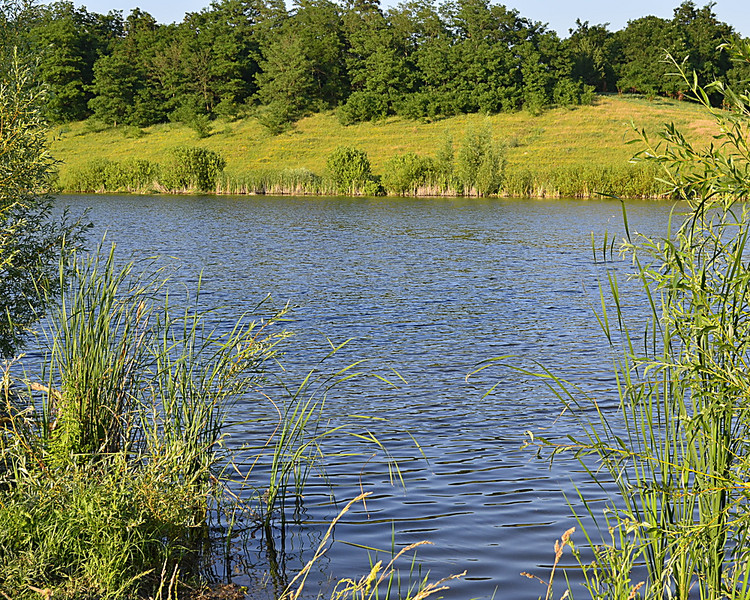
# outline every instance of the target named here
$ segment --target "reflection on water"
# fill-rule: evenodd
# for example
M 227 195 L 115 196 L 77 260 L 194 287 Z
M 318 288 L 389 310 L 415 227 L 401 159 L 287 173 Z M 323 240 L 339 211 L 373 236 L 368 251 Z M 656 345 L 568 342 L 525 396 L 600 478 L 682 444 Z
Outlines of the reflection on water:
M 399 462 L 405 487 L 393 483 L 382 457 L 364 451 L 363 456 L 328 460 L 325 477 L 311 478 L 298 520 L 272 549 L 257 540 L 234 564 L 238 582 L 251 585 L 257 598 L 268 597 L 312 555 L 330 520 L 346 500 L 365 490 L 373 493 L 365 506 L 356 506 L 335 529 L 336 541 L 307 580 L 310 597 L 338 578 L 366 573 L 373 547 L 387 558 L 392 548 L 427 539 L 434 544 L 419 549 L 416 574 L 430 571 L 435 578 L 466 570 L 467 576 L 452 586 L 447 598 L 534 598 L 544 593 L 540 584 L 519 575 L 524 570 L 546 577 L 553 555 L 554 540 L 575 523 L 565 499 L 575 501 L 574 484 L 584 484 L 586 477 L 576 462 L 563 458 L 550 465 L 521 448 L 527 430 L 562 436 L 577 427 L 543 383 L 511 366 L 532 367 L 535 360 L 582 387 L 605 406 L 614 402 L 610 354 L 592 312 L 599 302 L 598 281 L 605 272 L 592 260 L 591 233 L 622 237 L 620 204 L 610 201 L 473 200 L 209 197 L 64 196 L 59 200 L 77 212 L 90 205 L 95 239 L 106 232 L 124 257 L 157 255 L 180 266 L 176 280 L 194 288 L 202 271 L 203 303 L 225 307 L 215 316 L 218 326 L 271 293 L 275 306 L 295 305 L 288 327 L 295 332 L 284 357 L 284 379 L 294 384 L 338 342 L 353 339 L 326 367 L 332 370 L 364 357 L 379 372 L 395 369 L 407 382 L 391 388 L 375 378 L 363 378 L 335 390 L 326 401 L 329 415 L 364 414 L 388 419 L 367 424 Z M 656 203 L 628 203 L 630 229 L 654 233 L 664 231 L 670 205 Z M 272 410 L 254 397 L 239 405 L 236 420 L 270 417 Z M 268 430 L 260 425 L 236 427 L 233 436 L 238 443 L 261 443 Z M 351 450 L 351 439 L 343 435 L 326 441 L 326 452 Z M 466 379 L 481 361 L 509 355 L 502 363 Z M 637 297 L 629 308 L 637 324 L 639 312 Z

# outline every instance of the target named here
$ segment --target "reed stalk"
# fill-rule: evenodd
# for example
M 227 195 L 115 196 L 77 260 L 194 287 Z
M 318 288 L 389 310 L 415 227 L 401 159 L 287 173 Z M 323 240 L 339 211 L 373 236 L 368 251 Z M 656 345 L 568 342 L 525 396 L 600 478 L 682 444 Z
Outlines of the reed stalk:
M 170 293 L 163 270 L 128 263 L 119 268 L 113 249 L 76 260 L 71 268 L 61 269 L 62 300 L 52 315 L 41 377 L 18 377 L 19 365 L 6 365 L 0 378 L 0 591 L 15 597 L 31 585 L 62 597 L 135 598 L 202 585 L 212 572 L 218 545 L 225 549 L 235 531 L 261 528 L 280 570 L 285 558 L 273 548 L 278 524 L 283 532 L 290 500 L 298 508 L 307 477 L 325 454 L 321 441 L 333 434 L 353 441 L 345 455 L 355 456 L 355 443 L 380 451 L 397 479 L 401 474 L 387 451 L 366 428 L 368 419 L 359 415 L 355 423 L 339 414 L 334 421 L 323 412 L 329 392 L 353 378 L 370 375 L 392 385 L 383 375 L 365 372 L 360 361 L 330 373 L 319 364 L 297 387 L 274 400 L 263 392 L 268 376 L 267 361 L 277 360 L 277 345 L 289 335 L 280 327 L 286 308 L 261 321 L 242 315 L 231 329 L 220 332 L 209 326 L 212 313 L 194 308 L 200 291 L 178 303 Z M 278 425 L 259 454 L 228 440 L 231 429 L 227 419 L 237 398 L 258 397 L 278 407 Z M 267 474 L 260 476 L 252 469 L 259 461 L 270 466 Z
M 695 98 L 714 119 L 720 132 L 718 144 L 697 150 L 672 126 L 666 125 L 657 145 L 641 132 L 644 149 L 635 159 L 659 167 L 666 192 L 685 201 L 687 212 L 673 215 L 662 238 L 631 233 L 623 204 L 623 217 L 626 236 L 620 251 L 632 260 L 639 296 L 649 315 L 645 331 L 631 329 L 626 308 L 634 299 L 623 296 L 606 239 L 602 247 L 601 307 L 597 316 L 612 351 L 618 406 L 614 411 L 548 370 L 533 370 L 579 419 L 583 434 L 563 442 L 531 436 L 529 444 L 552 449 L 552 455 L 573 450 L 595 484 L 611 493 L 602 521 L 581 489 L 579 522 L 595 556 L 593 564 L 582 564 L 586 592 L 595 599 L 667 598 L 713 600 L 750 597 L 750 577 L 748 489 L 750 474 L 750 265 L 746 259 L 750 232 L 750 208 L 744 202 L 750 188 L 750 97 L 736 93 L 716 82 L 709 91 L 722 93 L 731 111 L 712 108 L 707 90 L 674 63 Z M 750 44 L 733 46 L 736 60 L 750 63 Z
M 158 572 L 181 573 L 181 582 L 201 581 L 209 554 L 208 510 L 224 493 L 226 478 L 225 418 L 234 400 L 265 380 L 265 362 L 274 357 L 276 344 L 287 335 L 277 325 L 281 312 L 262 324 L 243 316 L 230 331 L 221 334 L 207 326 L 207 314 L 188 305 L 181 308 L 172 305 L 161 270 L 137 272 L 133 263 L 117 268 L 114 251 L 76 260 L 69 279 L 63 279 L 61 302 L 50 318 L 49 346 L 41 379 L 17 379 L 6 368 L 0 389 L 3 401 L 0 449 L 0 590 L 16 595 L 30 584 L 69 597 L 133 598 L 159 586 Z

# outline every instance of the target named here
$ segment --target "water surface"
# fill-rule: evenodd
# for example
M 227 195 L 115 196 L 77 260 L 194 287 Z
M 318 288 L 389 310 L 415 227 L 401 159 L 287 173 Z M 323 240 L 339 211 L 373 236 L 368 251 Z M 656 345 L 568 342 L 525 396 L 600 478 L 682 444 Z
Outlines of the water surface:
M 422 540 L 433 542 L 418 552 L 418 568 L 439 577 L 467 570 L 445 598 L 536 598 L 545 592 L 539 583 L 519 575 L 523 570 L 547 578 L 555 538 L 575 524 L 564 495 L 575 499 L 574 483 L 585 485 L 586 478 L 575 461 L 563 459 L 551 466 L 521 447 L 527 430 L 554 436 L 576 431 L 576 425 L 541 381 L 501 364 L 466 379 L 482 361 L 508 355 L 507 365 L 529 367 L 536 361 L 580 386 L 605 405 L 614 403 L 610 353 L 592 311 L 599 305 L 599 281 L 607 272 L 592 259 L 591 232 L 601 245 L 604 232 L 619 239 L 623 230 L 619 201 L 472 200 L 228 197 L 62 196 L 75 213 L 90 206 L 94 240 L 105 234 L 123 256 L 157 256 L 180 267 L 175 281 L 194 288 L 201 272 L 205 306 L 224 306 L 216 321 L 227 324 L 231 315 L 252 309 L 269 293 L 278 308 L 288 302 L 295 306 L 287 326 L 295 335 L 286 346 L 284 379 L 294 384 L 335 345 L 351 338 L 350 343 L 322 368 L 331 370 L 366 357 L 370 368 L 384 374 L 395 368 L 405 381 L 396 389 L 369 377 L 335 389 L 328 399 L 329 415 L 364 414 L 388 419 L 367 424 L 400 462 L 405 486 L 393 485 L 381 456 L 359 447 L 364 456 L 330 460 L 324 477 L 313 477 L 305 494 L 301 524 L 289 528 L 284 555 L 287 572 L 294 573 L 308 558 L 337 509 L 331 491 L 340 504 L 363 490 L 374 493 L 365 506 L 354 509 L 335 530 L 336 542 L 311 575 L 308 594 L 313 597 L 335 579 L 365 573 L 369 563 L 368 548 L 389 549 Z M 258 543 L 237 567 L 237 582 L 250 584 L 256 598 L 273 597 L 273 581 L 267 576 L 268 550 Z M 630 228 L 656 234 L 665 230 L 670 204 L 648 202 L 628 202 Z M 236 419 L 272 414 L 253 397 L 239 403 Z M 235 440 L 257 441 L 260 425 L 235 431 Z M 353 447 L 349 438 L 342 436 L 328 442 L 328 452 Z M 636 324 L 642 311 L 637 297 L 626 302 Z M 416 438 L 423 454 L 405 432 Z

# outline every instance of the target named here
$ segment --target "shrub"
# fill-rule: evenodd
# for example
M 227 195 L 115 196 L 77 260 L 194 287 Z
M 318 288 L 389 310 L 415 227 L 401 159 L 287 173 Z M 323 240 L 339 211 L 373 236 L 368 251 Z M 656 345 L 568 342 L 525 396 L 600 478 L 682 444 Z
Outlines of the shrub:
M 328 156 L 327 163 L 327 169 L 339 191 L 346 193 L 355 193 L 363 187 L 366 183 L 372 179 L 370 160 L 365 152 L 356 148 L 341 146 Z
M 420 157 L 413 152 L 394 156 L 388 160 L 384 168 L 384 173 L 381 179 L 381 184 L 387 192 L 398 195 L 415 195 L 418 187 L 424 183 L 427 175 L 431 171 L 432 161 L 426 158 Z
M 122 162 L 112 161 L 101 157 L 87 162 L 79 169 L 71 173 L 70 177 L 66 184 L 66 190 L 81 192 L 110 192 L 123 191 L 134 192 L 152 189 L 158 178 L 159 166 L 144 159 L 129 158 Z
M 292 111 L 286 103 L 279 101 L 273 101 L 268 104 L 257 108 L 255 112 L 255 115 L 259 123 L 273 135 L 278 135 L 288 130 L 299 115 Z
M 228 98 L 223 98 L 213 109 L 214 114 L 229 121 L 235 121 L 241 118 L 243 111 L 243 107 L 242 107 L 232 100 Z
M 581 105 L 582 83 L 574 81 L 568 78 L 558 79 L 553 89 L 552 97 L 554 104 L 567 107 Z
M 170 114 L 170 120 L 174 122 L 179 122 L 192 129 L 196 133 L 198 138 L 201 139 L 208 137 L 211 132 L 211 128 L 209 116 L 191 104 L 184 104 Z
M 358 122 L 375 120 L 387 116 L 388 112 L 388 102 L 381 94 L 377 94 L 370 92 L 358 91 L 352 93 L 347 100 L 337 111 L 337 115 L 339 120 L 342 125 L 350 125 Z
M 396 111 L 399 116 L 411 119 L 433 119 L 443 116 L 451 116 L 456 112 L 450 101 L 450 97 L 444 93 L 429 91 L 407 93 L 396 105 Z
M 98 133 L 106 130 L 109 126 L 102 121 L 92 116 L 85 120 L 83 125 L 85 133 Z
M 502 182 L 502 174 L 504 166 L 503 153 L 501 149 L 495 145 L 489 129 L 485 128 L 478 131 L 474 130 L 468 131 L 465 136 L 456 158 L 456 173 L 463 186 L 465 194 L 474 194 L 482 196 L 497 193 Z
M 124 125 L 120 128 L 122 134 L 124 138 L 129 139 L 139 139 L 145 136 L 145 131 L 139 127 L 134 125 Z
M 222 173 L 226 163 L 225 159 L 219 154 L 206 148 L 181 146 L 172 149 L 167 162 L 161 172 L 159 183 L 171 191 L 178 191 L 194 189 L 205 192 L 215 189 L 218 177 Z

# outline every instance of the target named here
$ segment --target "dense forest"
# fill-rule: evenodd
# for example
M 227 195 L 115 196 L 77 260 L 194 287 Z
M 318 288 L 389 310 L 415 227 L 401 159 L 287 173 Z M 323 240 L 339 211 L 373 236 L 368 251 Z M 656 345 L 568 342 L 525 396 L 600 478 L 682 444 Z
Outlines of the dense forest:
M 563 40 L 542 23 L 530 21 L 515 10 L 484 0 L 452 0 L 438 5 L 430 0 L 410 0 L 384 11 L 375 0 L 349 0 L 345 5 L 326 0 L 297 0 L 289 11 L 282 0 L 215 0 L 206 10 L 188 14 L 180 24 L 158 24 L 150 14 L 136 8 L 126 17 L 118 10 L 102 16 L 65 1 L 30 7 L 11 15 L 0 12 L 0 19 L 13 20 L 25 33 L 24 43 L 39 58 L 38 73 L 51 91 L 46 116 L 52 123 L 88 119 L 106 125 L 128 124 L 140 127 L 173 120 L 207 131 L 210 118 L 255 115 L 270 131 L 278 132 L 310 112 L 334 109 L 344 125 L 394 114 L 408 118 L 425 119 L 475 112 L 494 113 L 524 109 L 534 113 L 548 106 L 589 103 L 598 91 L 681 97 L 685 83 L 669 74 L 675 68 L 663 59 L 667 51 L 701 79 L 736 84 L 750 78 L 749 66 L 733 64 L 722 44 L 738 36 L 730 25 L 718 20 L 710 4 L 700 8 L 689 0 L 676 7 L 672 20 L 649 16 L 630 21 L 624 29 L 612 32 L 607 25 L 582 22 Z

